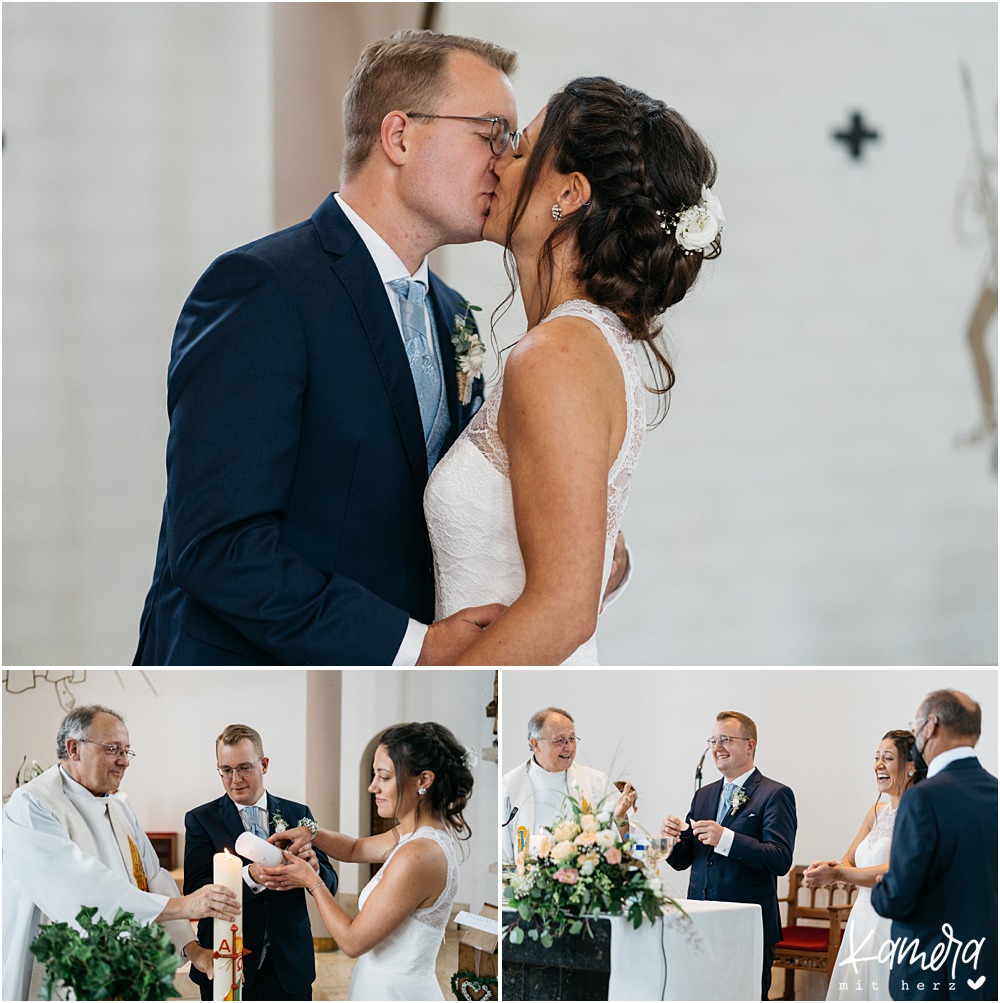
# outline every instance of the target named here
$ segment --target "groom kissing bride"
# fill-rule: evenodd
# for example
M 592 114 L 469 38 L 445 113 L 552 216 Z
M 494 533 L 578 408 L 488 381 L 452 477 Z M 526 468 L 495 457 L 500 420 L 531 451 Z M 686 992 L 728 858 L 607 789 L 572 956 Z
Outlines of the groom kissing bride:
M 723 214 L 710 189 L 716 170 L 711 153 L 677 111 L 604 77 L 573 81 L 518 134 L 511 52 L 478 40 L 413 30 L 368 45 L 353 73 L 344 102 L 345 148 L 340 191 L 327 197 L 309 220 L 223 255 L 201 277 L 177 320 L 168 373 L 167 489 L 152 585 L 143 610 L 136 664 L 530 664 L 597 661 L 593 638 L 602 597 L 617 589 L 627 567 L 620 527 L 644 428 L 644 405 L 634 342 L 646 348 L 665 394 L 674 374 L 655 342 L 660 314 L 683 297 L 706 258 L 719 254 Z M 469 304 L 427 269 L 427 254 L 446 243 L 469 243 L 486 236 L 513 254 L 530 329 L 508 357 L 503 381 L 483 408 L 482 349 Z

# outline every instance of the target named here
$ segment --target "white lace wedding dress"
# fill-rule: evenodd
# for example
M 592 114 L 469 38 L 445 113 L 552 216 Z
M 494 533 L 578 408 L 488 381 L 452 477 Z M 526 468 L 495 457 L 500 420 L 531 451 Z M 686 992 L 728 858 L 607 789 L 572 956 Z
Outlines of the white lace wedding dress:
M 436 594 L 436 620 L 446 617 L 464 608 L 498 602 L 508 605 L 520 596 L 525 583 L 524 567 L 517 539 L 506 449 L 496 427 L 503 387 L 501 382 L 433 471 L 424 495 L 425 516 L 433 550 Z M 574 300 L 560 305 L 546 317 L 575 316 L 590 320 L 603 332 L 623 371 L 628 424 L 622 445 L 608 476 L 607 526 L 602 594 L 609 578 L 615 542 L 625 514 L 631 478 L 639 456 L 645 430 L 645 413 L 642 381 L 636 349 L 620 319 L 610 311 L 587 301 Z M 563 664 L 598 664 L 596 634 L 575 651 Z
M 431 839 L 438 845 L 447 860 L 447 877 L 444 889 L 432 906 L 416 910 L 384 940 L 357 959 L 352 974 L 348 999 L 373 1001 L 390 1000 L 444 1000 L 435 972 L 435 965 L 458 886 L 458 856 L 456 839 L 450 833 L 428 826 L 423 826 L 402 837 L 381 868 L 365 887 L 359 898 L 359 908 L 363 911 L 367 899 L 379 882 L 393 856 L 409 841 L 415 839 Z
M 841 945 L 829 985 L 827 1000 L 890 1000 L 888 964 L 873 960 L 851 960 L 852 953 L 856 959 L 876 957 L 884 943 L 891 939 L 891 920 L 877 914 L 871 904 L 871 888 L 859 887 L 856 900 L 843 933 Z M 855 851 L 855 862 L 858 867 L 871 867 L 888 862 L 896 810 L 887 804 L 877 815 L 875 825 Z

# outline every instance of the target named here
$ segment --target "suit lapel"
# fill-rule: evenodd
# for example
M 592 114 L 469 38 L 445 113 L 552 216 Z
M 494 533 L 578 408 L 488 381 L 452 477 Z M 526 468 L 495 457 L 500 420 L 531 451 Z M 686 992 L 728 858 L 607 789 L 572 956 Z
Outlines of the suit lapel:
M 421 488 L 427 481 L 427 459 L 417 396 L 399 329 L 377 270 L 362 240 L 331 194 L 316 211 L 312 218 L 322 245 L 331 257 L 331 270 L 353 303 L 357 317 L 378 367 L 414 479 Z M 449 392 L 454 396 L 453 384 Z
M 755 768 L 747 780 L 741 788 L 746 795 L 746 799 L 739 809 L 737 815 L 744 811 L 751 800 L 754 792 L 760 781 L 761 777 L 759 770 Z M 731 810 L 727 813 L 722 823 L 724 827 L 731 827 L 732 822 L 736 816 L 732 815 Z
M 228 849 L 235 854 L 235 842 L 239 835 L 245 831 L 239 810 L 234 803 L 227 795 L 217 802 L 221 823 L 229 836 L 232 844 Z

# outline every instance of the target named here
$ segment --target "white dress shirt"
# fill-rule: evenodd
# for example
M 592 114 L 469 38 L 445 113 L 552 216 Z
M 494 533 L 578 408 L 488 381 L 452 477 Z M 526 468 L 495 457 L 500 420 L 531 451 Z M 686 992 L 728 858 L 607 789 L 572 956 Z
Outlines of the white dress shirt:
M 719 853 L 723 856 L 728 856 L 734 840 L 734 830 L 723 827 L 723 829 L 719 844 L 715 848 L 715 852 Z M 756 767 L 751 767 L 751 769 L 733 781 L 729 781 L 723 778 L 723 783 L 732 782 L 736 784 L 733 792 L 735 797 L 736 791 L 742 788 Z

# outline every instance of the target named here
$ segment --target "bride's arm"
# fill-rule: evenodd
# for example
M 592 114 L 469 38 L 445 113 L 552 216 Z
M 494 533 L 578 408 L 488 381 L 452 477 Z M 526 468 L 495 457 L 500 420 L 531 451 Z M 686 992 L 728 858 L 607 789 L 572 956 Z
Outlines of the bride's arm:
M 330 857 L 344 863 L 380 863 L 386 858 L 398 841 L 394 830 L 369 837 L 354 837 L 335 831 L 318 828 L 314 836 L 307 827 L 299 826 L 269 836 L 269 842 L 280 845 L 297 854 L 310 843 Z
M 386 866 L 384 875 L 369 896 L 359 914 L 354 918 L 342 908 L 327 887 L 304 861 L 293 855 L 286 857 L 286 865 L 263 869 L 269 887 L 304 887 L 312 894 L 325 924 L 340 948 L 348 957 L 356 957 L 370 950 L 391 934 L 415 909 L 431 905 L 440 895 L 447 879 L 447 864 L 441 849 L 430 839 L 416 839 L 401 848 Z
M 517 536 L 525 568 L 525 590 L 465 651 L 457 664 L 559 664 L 594 633 L 600 604 L 607 522 L 607 477 L 622 435 L 612 447 L 616 413 L 624 430 L 620 368 L 604 337 L 588 323 L 575 318 L 558 318 L 530 331 L 511 352 L 506 363 L 498 426 L 507 450 Z
M 812 886 L 820 886 L 832 884 L 837 881 L 843 881 L 865 887 L 873 887 L 877 881 L 878 876 L 886 872 L 888 864 L 864 868 L 857 867 L 855 854 L 858 847 L 871 831 L 876 821 L 875 807 L 869 808 L 858 832 L 848 850 L 840 860 L 817 861 L 812 863 L 804 874 L 805 884 Z

